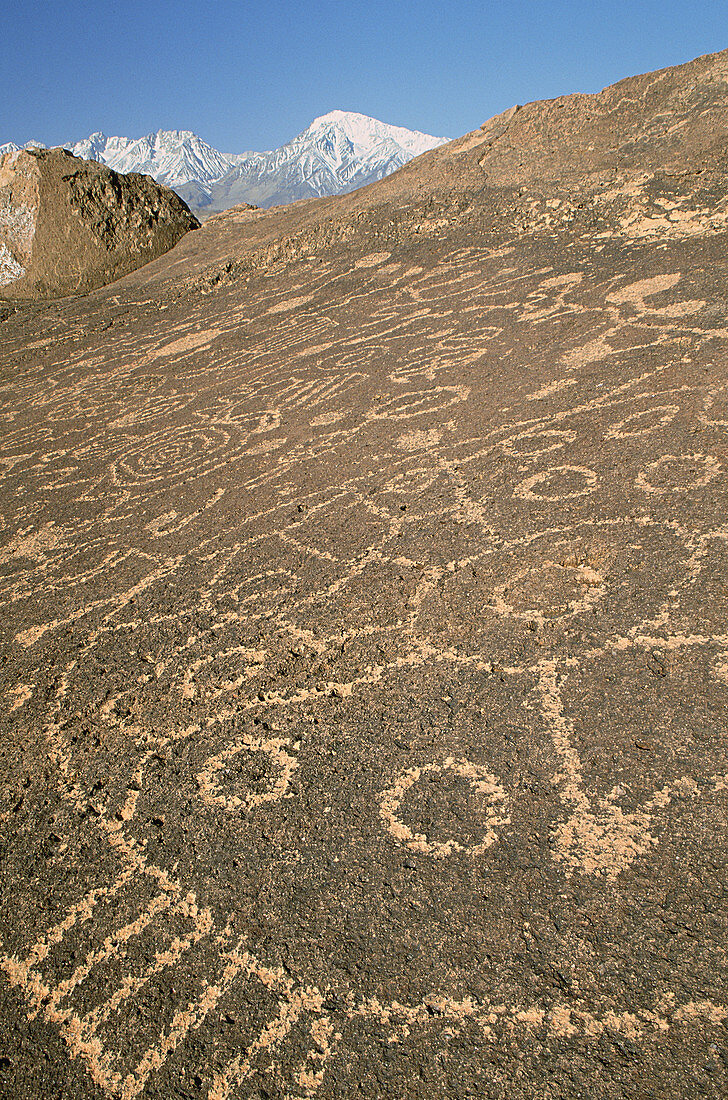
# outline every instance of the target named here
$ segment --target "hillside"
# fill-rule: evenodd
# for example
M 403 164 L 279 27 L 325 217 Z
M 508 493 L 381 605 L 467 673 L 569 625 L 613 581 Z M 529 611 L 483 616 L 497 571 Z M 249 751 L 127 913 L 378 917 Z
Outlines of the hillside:
M 270 210 L 232 209 L 211 218 L 162 257 L 83 299 L 3 306 L 2 604 L 4 725 L 0 775 L 0 1070 L 7 1095 L 22 1100 L 150 1100 L 163 1097 L 406 1100 L 724 1097 L 728 1091 L 725 826 L 728 785 L 728 438 L 728 172 L 728 51 L 584 95 L 518 106 L 359 191 Z

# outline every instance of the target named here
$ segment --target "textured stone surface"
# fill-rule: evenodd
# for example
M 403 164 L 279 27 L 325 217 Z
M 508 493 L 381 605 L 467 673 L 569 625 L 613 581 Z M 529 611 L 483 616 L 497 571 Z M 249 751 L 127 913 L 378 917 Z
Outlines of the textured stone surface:
M 77 158 L 62 149 L 10 152 L 0 158 L 0 296 L 7 298 L 51 298 L 86 292 L 110 282 L 167 252 L 184 234 L 199 225 L 182 200 L 171 191 L 155 183 L 150 177 L 133 174 L 122 176 L 98 163 Z
M 357 195 L 270 212 L 240 211 L 213 218 L 166 256 L 85 300 L 22 306 L 3 320 L 2 617 L 4 637 L 0 900 L 0 1070 L 6 1095 L 21 1098 L 337 1098 L 640 1098 L 722 1098 L 728 1089 L 725 834 L 728 788 L 727 261 L 722 152 L 704 137 L 725 125 L 723 54 L 586 99 L 524 107 Z M 516 125 L 525 174 L 513 184 L 483 174 Z M 585 127 L 604 110 L 615 135 L 610 150 L 585 157 Z M 541 126 L 554 127 L 544 168 Z

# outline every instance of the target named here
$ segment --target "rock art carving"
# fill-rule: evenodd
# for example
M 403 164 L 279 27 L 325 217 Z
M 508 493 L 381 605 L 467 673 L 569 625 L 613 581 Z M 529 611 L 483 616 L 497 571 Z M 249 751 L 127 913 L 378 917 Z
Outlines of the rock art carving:
M 131 1100 L 190 1091 L 209 1100 L 250 1097 L 434 1096 L 559 1094 L 632 1095 L 637 1077 L 661 1096 L 721 1095 L 726 1080 L 720 1046 L 728 1013 L 722 979 L 728 620 L 726 611 L 724 226 L 721 199 L 708 189 L 687 221 L 659 203 L 664 141 L 652 107 L 685 119 L 675 157 L 705 156 L 711 188 L 723 180 L 712 152 L 720 127 L 726 58 L 721 55 L 588 98 L 520 108 L 496 135 L 478 131 L 361 195 L 309 213 L 284 209 L 247 222 L 213 221 L 172 254 L 95 297 L 20 310 L 0 322 L 8 370 L 0 388 L 0 595 L 7 660 L 0 664 L 3 734 L 0 1022 L 17 1038 L 4 1071 L 16 1095 Z M 575 127 L 608 155 L 623 131 L 619 181 L 591 178 L 587 217 L 559 187 L 586 152 L 568 145 Z M 544 200 L 525 161 L 513 189 L 512 135 L 544 173 L 554 172 L 553 147 L 567 152 Z
M 393 837 L 412 850 L 431 854 L 437 857 L 444 857 L 456 852 L 465 851 L 472 855 L 477 855 L 487 850 L 497 839 L 496 828 L 509 823 L 510 819 L 502 814 L 500 803 L 505 800 L 505 792 L 495 777 L 482 768 L 466 760 L 457 760 L 449 757 L 440 764 L 430 764 L 410 769 L 398 779 L 394 786 L 383 793 L 380 804 L 380 813 L 386 827 Z M 470 785 L 473 791 L 485 804 L 479 816 L 484 838 L 476 843 L 466 847 L 453 838 L 443 841 L 430 839 L 423 833 L 416 832 L 398 816 L 403 798 L 423 777 L 438 777 L 445 773 L 452 773 Z

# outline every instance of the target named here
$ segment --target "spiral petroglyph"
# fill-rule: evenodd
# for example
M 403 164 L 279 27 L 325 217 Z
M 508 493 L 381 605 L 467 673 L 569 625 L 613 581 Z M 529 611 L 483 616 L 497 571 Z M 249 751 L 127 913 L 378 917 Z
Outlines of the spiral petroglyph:
M 219 428 L 198 428 L 184 426 L 177 429 L 166 430 L 139 443 L 129 441 L 128 451 L 110 467 L 110 478 L 113 485 L 126 489 L 157 488 L 165 484 L 200 478 L 230 462 L 242 449 L 242 441 L 230 433 Z

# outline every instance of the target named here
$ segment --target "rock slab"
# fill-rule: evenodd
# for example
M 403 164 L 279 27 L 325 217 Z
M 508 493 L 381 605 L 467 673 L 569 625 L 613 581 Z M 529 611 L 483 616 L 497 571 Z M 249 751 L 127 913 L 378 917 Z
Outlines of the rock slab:
M 728 1095 L 728 861 L 728 170 L 728 54 L 719 54 L 591 96 L 522 106 L 355 194 L 214 216 L 160 259 L 87 297 L 9 305 L 0 336 L 0 1098 L 27 1100 L 724 1100 Z

